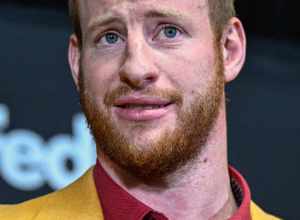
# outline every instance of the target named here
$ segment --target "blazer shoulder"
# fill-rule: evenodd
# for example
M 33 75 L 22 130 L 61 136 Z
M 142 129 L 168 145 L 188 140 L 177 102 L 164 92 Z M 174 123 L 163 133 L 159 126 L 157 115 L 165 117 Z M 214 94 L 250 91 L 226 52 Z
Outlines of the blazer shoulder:
M 252 220 L 281 220 L 281 218 L 279 218 L 267 213 L 264 211 L 257 205 L 253 202 L 251 202 L 251 212 Z
M 58 191 L 15 205 L 0 205 L 0 220 L 65 220 L 69 219 L 76 220 L 99 220 L 104 219 L 103 217 L 101 205 L 96 190 L 92 174 L 92 167 L 85 174 L 72 184 Z
M 11 205 L 0 205 L 0 220 L 31 220 L 35 219 L 35 216 L 37 216 L 39 212 L 46 202 L 47 200 L 47 196 L 43 196 L 41 197 L 17 204 Z

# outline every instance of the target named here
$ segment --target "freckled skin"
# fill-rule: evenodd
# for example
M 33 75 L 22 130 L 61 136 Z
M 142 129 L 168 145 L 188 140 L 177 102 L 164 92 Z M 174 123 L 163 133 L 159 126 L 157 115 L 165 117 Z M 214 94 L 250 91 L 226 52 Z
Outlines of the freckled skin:
M 101 5 L 96 1 L 80 1 L 81 7 L 81 17 L 86 18 L 82 20 L 83 38 L 83 46 L 82 63 L 89 63 L 84 66 L 84 72 L 89 75 L 90 79 L 88 83 L 93 83 L 97 84 L 100 80 L 105 85 L 110 85 L 111 88 L 115 87 L 114 82 L 118 82 L 120 68 L 124 62 L 125 53 L 111 53 L 103 56 L 90 46 L 90 43 L 85 35 L 86 31 L 86 27 L 90 20 L 108 11 L 117 11 L 124 14 L 126 29 L 135 29 L 130 33 L 131 42 L 135 43 L 132 49 L 131 57 L 136 58 L 140 60 L 140 67 L 135 68 L 153 68 L 153 71 L 161 72 L 159 80 L 156 83 L 158 87 L 167 88 L 173 88 L 174 86 L 181 90 L 185 91 L 186 101 L 190 102 L 189 98 L 193 98 L 192 89 L 198 88 L 205 92 L 208 86 L 207 82 L 212 81 L 214 66 L 213 34 L 210 28 L 206 9 L 201 11 L 195 5 L 197 1 L 184 2 L 179 0 L 174 1 L 175 7 L 170 9 L 177 10 L 177 8 L 188 9 L 193 8 L 194 10 L 188 13 L 193 23 L 189 26 L 194 37 L 186 42 L 175 50 L 154 50 L 151 46 L 140 43 L 144 41 L 144 36 L 141 35 L 140 30 L 137 30 L 142 24 L 131 23 L 129 27 L 129 20 L 140 20 L 133 11 L 139 11 L 141 14 L 149 8 L 157 6 L 158 1 L 152 1 L 148 0 L 136 5 L 132 2 L 124 1 L 101 1 Z M 104 94 L 108 88 L 103 87 L 96 90 L 95 93 Z M 168 3 L 159 1 L 160 8 L 170 8 Z M 98 70 L 102 74 L 89 74 Z M 88 85 L 89 88 L 94 88 L 96 85 Z M 96 102 L 101 103 L 101 100 L 95 100 Z M 97 58 L 101 55 L 101 59 Z M 133 10 L 126 10 L 130 8 Z

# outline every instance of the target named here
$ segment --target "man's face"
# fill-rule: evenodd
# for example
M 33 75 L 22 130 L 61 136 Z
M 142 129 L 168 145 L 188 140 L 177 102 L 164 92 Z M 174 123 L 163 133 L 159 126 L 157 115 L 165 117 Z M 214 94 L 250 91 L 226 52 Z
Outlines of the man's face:
M 80 72 L 79 83 L 81 103 L 96 141 L 99 152 L 104 153 L 114 162 L 139 177 L 144 178 L 162 177 L 194 158 L 205 144 L 214 122 L 217 117 L 223 95 L 223 64 L 218 47 L 215 43 L 208 16 L 208 6 L 205 0 L 193 0 L 189 1 L 175 0 L 143 0 L 138 1 L 128 0 L 87 0 L 80 2 L 80 13 L 83 37 L 80 61 Z

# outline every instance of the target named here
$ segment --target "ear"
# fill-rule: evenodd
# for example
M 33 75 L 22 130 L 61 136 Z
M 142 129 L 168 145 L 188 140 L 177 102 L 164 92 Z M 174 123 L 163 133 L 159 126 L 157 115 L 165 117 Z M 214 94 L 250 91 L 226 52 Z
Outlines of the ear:
M 226 83 L 227 83 L 233 80 L 237 77 L 243 66 L 245 61 L 246 53 L 246 39 L 244 30 L 243 26 L 241 22 L 238 18 L 234 17 L 232 18 L 231 18 L 223 34 L 221 44 L 223 53 L 224 65 L 224 69 L 225 79 Z
M 78 91 L 79 91 L 79 80 L 80 62 L 80 51 L 78 39 L 75 34 L 72 34 L 70 37 L 69 41 L 68 56 L 68 60 L 72 75 L 74 82 Z

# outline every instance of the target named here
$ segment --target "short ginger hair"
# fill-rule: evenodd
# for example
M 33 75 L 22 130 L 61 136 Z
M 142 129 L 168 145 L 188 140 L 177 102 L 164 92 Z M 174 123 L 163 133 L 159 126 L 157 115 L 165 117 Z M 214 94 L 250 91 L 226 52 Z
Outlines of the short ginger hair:
M 208 1 L 209 11 L 209 15 L 211 26 L 215 35 L 215 39 L 216 41 L 220 41 L 221 37 L 222 37 L 223 31 L 227 24 L 230 18 L 236 16 L 235 8 L 234 5 L 234 1 L 236 0 L 205 0 Z M 82 43 L 82 33 L 80 21 L 78 0 L 69 0 L 69 14 L 72 22 L 73 30 L 79 41 L 80 46 Z

